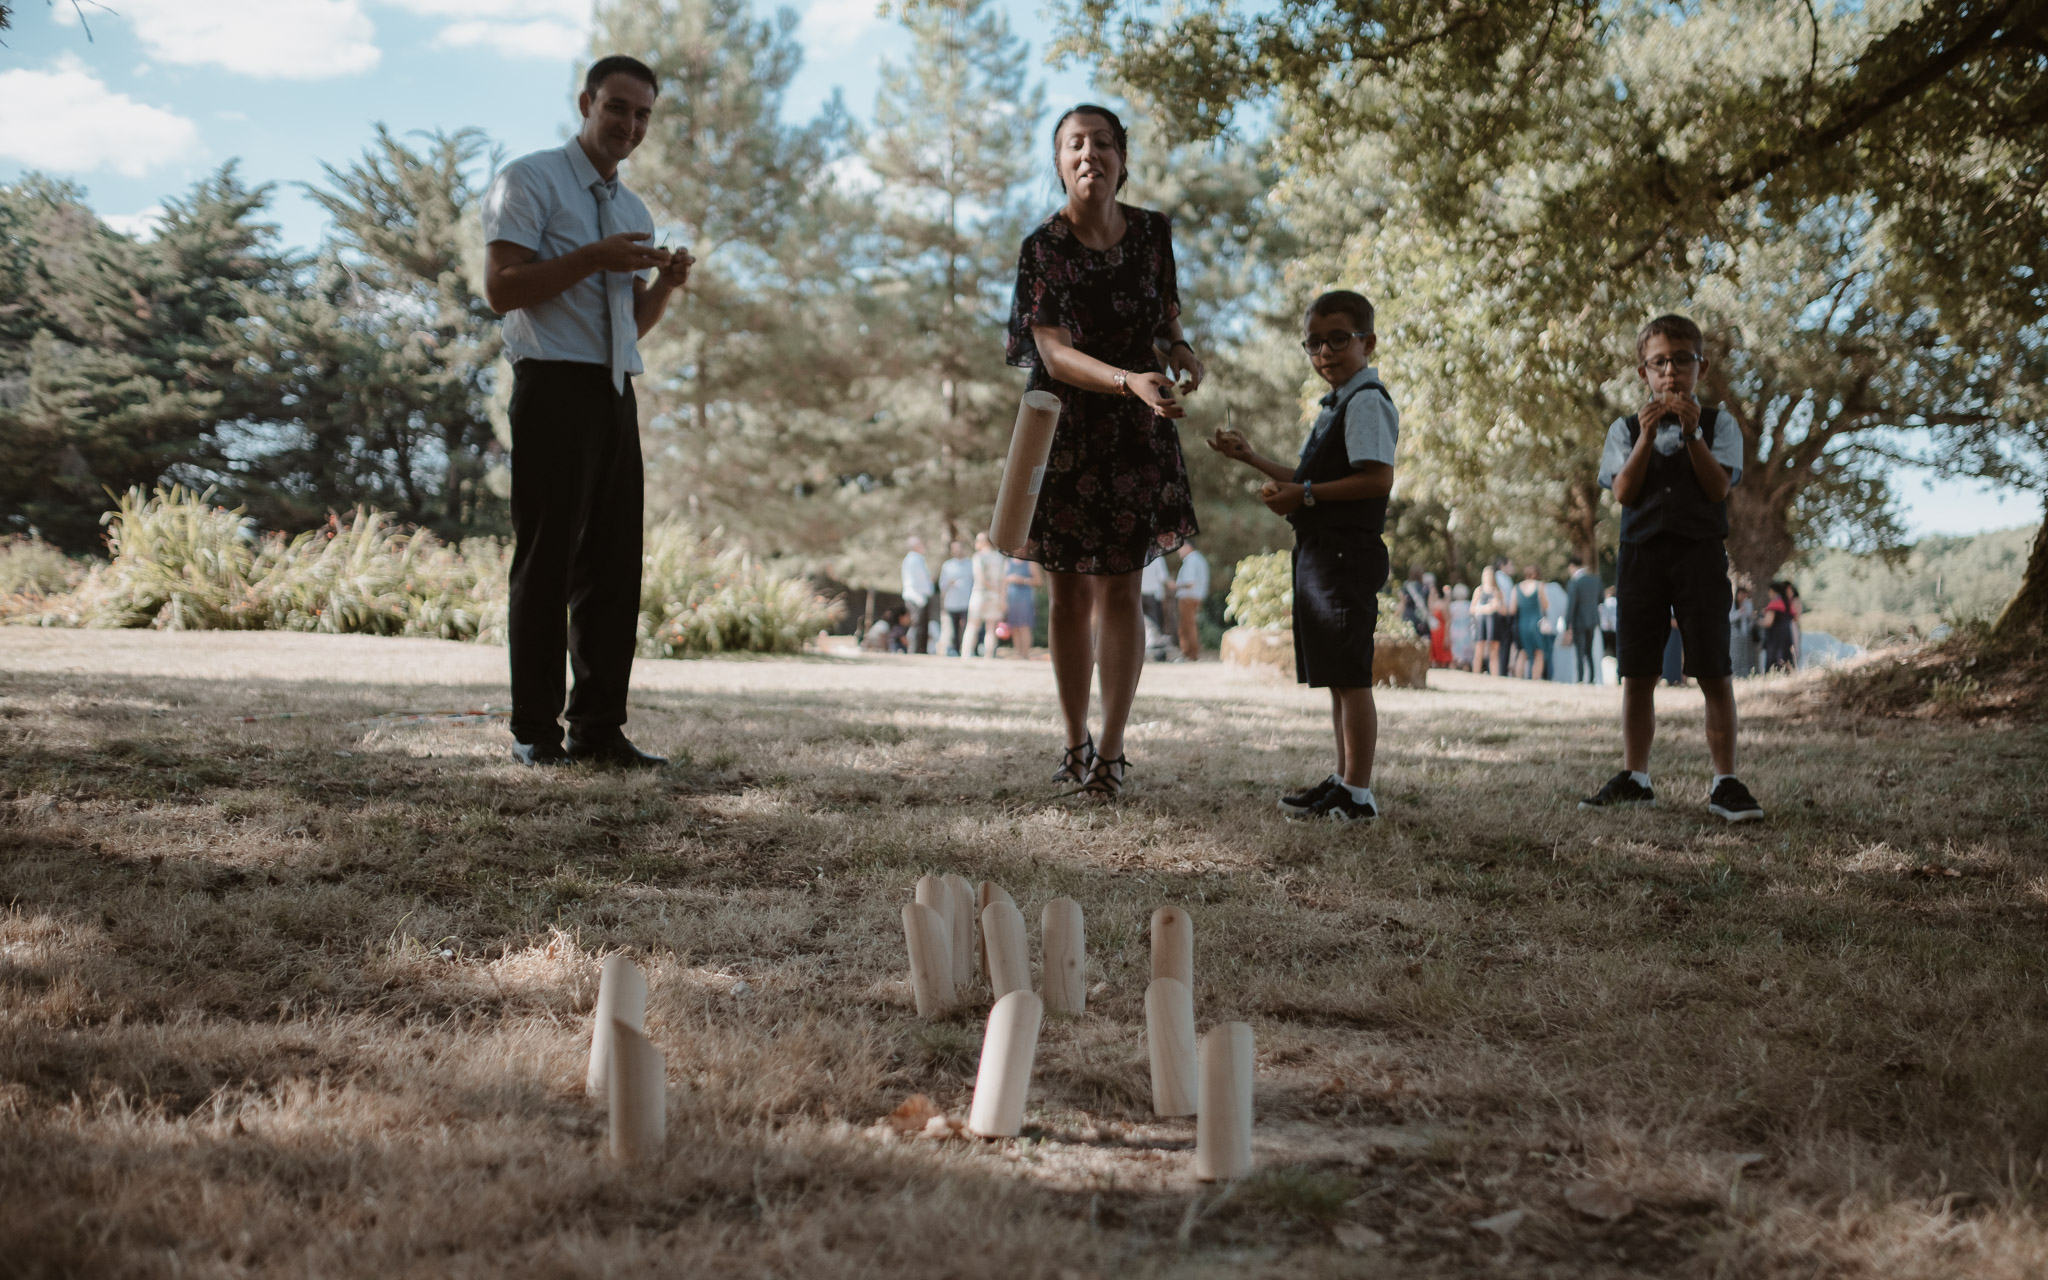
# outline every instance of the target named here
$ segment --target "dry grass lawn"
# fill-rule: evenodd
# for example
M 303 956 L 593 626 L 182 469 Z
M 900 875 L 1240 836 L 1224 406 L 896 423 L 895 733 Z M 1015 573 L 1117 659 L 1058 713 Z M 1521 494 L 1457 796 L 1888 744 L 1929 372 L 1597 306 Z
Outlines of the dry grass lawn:
M 1134 792 L 1115 809 L 1054 801 L 1051 673 L 1045 665 L 872 658 L 641 663 L 632 730 L 679 762 L 659 775 L 517 769 L 501 725 L 380 720 L 382 713 L 503 702 L 501 649 L 351 637 L 2 631 L 0 650 L 0 1276 L 1034 1276 L 2038 1276 L 2048 1273 L 2048 729 L 1815 720 L 1768 683 L 1746 694 L 1746 771 L 1772 818 L 1739 830 L 1706 816 L 1697 700 L 1668 697 L 1655 811 L 1595 816 L 1573 805 L 1616 767 L 1616 693 L 1452 677 L 1427 692 L 1384 693 L 1377 830 L 1283 823 L 1272 797 L 1326 771 L 1327 705 L 1285 683 L 1212 665 L 1148 670 L 1136 713 Z M 1047 1022 L 1023 1141 L 901 1139 L 876 1121 L 918 1092 L 964 1116 L 985 1008 L 930 1025 L 912 1011 L 898 912 L 928 869 L 1005 884 L 1034 926 L 1046 899 L 1070 894 L 1087 910 L 1093 996 L 1086 1016 Z M 1258 1174 L 1226 1189 L 1193 1182 L 1191 1122 L 1152 1119 L 1142 1040 L 1148 913 L 1175 902 L 1196 920 L 1198 1020 L 1247 1019 L 1258 1037 Z M 598 964 L 624 948 L 650 973 L 649 1029 L 670 1067 L 670 1155 L 657 1171 L 620 1171 L 602 1157 L 603 1118 L 580 1084 Z M 1607 1222 L 1576 1211 L 1564 1193 L 1585 1178 L 1627 1193 L 1633 1211 Z

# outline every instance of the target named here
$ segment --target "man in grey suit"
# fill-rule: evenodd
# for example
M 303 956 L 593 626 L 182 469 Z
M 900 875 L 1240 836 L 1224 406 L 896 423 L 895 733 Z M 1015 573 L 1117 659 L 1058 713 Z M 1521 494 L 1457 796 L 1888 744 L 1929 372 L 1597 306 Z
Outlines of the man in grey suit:
M 1573 555 L 1568 561 L 1570 571 L 1566 585 L 1565 623 L 1576 658 L 1578 683 L 1601 684 L 1601 672 L 1594 656 L 1593 641 L 1600 628 L 1600 610 L 1602 587 L 1599 578 L 1588 570 L 1580 557 Z

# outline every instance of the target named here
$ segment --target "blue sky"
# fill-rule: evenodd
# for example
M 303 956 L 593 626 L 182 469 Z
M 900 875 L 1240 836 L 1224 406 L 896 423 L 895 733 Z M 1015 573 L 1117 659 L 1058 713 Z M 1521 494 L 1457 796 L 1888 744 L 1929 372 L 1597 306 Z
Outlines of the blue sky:
M 322 235 L 322 214 L 293 183 L 321 181 L 321 162 L 343 163 L 361 151 L 377 121 L 399 132 L 480 126 L 512 156 L 560 142 L 573 115 L 574 74 L 587 46 L 589 0 L 115 0 L 110 11 L 83 0 L 90 41 L 70 0 L 20 0 L 0 58 L 0 183 L 37 169 L 86 186 L 94 207 L 123 229 L 141 230 L 160 202 L 234 157 L 246 181 L 277 183 L 273 213 L 288 243 L 311 247 Z M 880 59 L 902 55 L 909 43 L 899 27 L 878 17 L 874 0 L 798 0 L 808 61 L 789 97 L 790 117 L 807 118 L 839 88 L 851 110 L 865 117 L 872 107 Z M 1964 533 L 2031 523 L 2041 515 L 2038 500 L 2020 492 L 1904 472 L 1897 482 L 1912 533 Z M 1039 0 L 1000 0 L 1038 63 L 1051 34 Z M 1093 97 L 1088 76 L 1075 68 L 1056 73 L 1041 66 L 1051 104 Z

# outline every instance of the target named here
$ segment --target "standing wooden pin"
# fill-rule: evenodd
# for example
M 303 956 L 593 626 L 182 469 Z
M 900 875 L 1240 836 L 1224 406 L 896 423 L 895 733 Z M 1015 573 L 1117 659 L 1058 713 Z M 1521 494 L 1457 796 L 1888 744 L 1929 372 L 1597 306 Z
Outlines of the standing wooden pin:
M 1196 1114 L 1198 1097 L 1195 1023 L 1192 994 L 1187 986 L 1175 978 L 1155 978 L 1147 988 L 1145 1004 L 1154 1111 L 1160 1117 L 1176 1117 Z
M 979 910 L 973 887 L 963 877 L 956 874 L 949 874 L 942 877 L 951 894 L 954 905 L 949 917 L 953 931 L 952 938 L 953 973 L 957 995 L 964 998 L 974 985 L 978 938 L 977 925 Z
M 1082 907 L 1071 898 L 1061 897 L 1048 902 L 1042 910 L 1041 925 L 1042 997 L 1048 1012 L 1074 1014 L 1085 1013 L 1087 996 L 1085 927 Z
M 1200 1181 L 1229 1180 L 1245 1176 L 1252 1171 L 1252 1117 L 1255 1054 L 1252 1030 L 1245 1022 L 1227 1022 L 1213 1027 L 1201 1041 L 1200 1098 L 1197 1118 L 1196 1173 Z
M 1043 1002 L 1028 989 L 1011 992 L 998 1000 L 989 1015 L 967 1127 L 973 1134 L 985 1137 L 1015 1137 L 1021 1131 L 1036 1043 L 1043 1016 Z
M 1028 953 L 1028 943 L 1022 916 L 1015 904 L 996 900 L 982 910 L 980 924 L 986 948 L 992 998 L 999 1001 L 1011 992 L 1032 990 Z
M 665 1065 L 662 1053 L 636 1028 L 621 1019 L 613 1019 L 612 1046 L 608 1075 L 609 1149 L 612 1158 L 625 1163 L 661 1158 L 665 1151 Z
M 644 1031 L 647 990 L 645 979 L 635 964 L 623 954 L 615 953 L 604 961 L 594 1017 L 592 1039 L 586 1075 L 586 1094 L 591 1097 L 603 1097 L 609 1084 L 609 1066 L 613 1051 L 612 1025 L 615 1018 L 637 1031 Z
M 1002 901 L 1016 905 L 1011 895 L 993 882 L 984 880 L 977 886 L 975 912 L 978 920 L 981 911 L 993 902 Z M 977 954 L 982 978 L 988 981 L 989 973 L 986 939 L 984 935 L 977 940 Z
M 929 1018 L 943 1017 L 958 1001 L 952 977 L 952 959 L 950 935 L 943 917 L 932 907 L 920 901 L 904 905 L 902 914 L 910 965 L 913 991 L 919 1016 Z
M 1194 989 L 1192 922 L 1186 911 L 1177 907 L 1161 907 L 1154 912 L 1151 921 L 1152 978 L 1173 978 Z
M 958 946 L 949 945 L 962 932 L 958 905 L 944 877 L 936 874 L 926 874 L 915 883 L 914 900 L 934 909 L 946 923 L 949 938 L 948 969 L 952 974 L 957 997 L 964 994 L 959 974 L 955 972 L 952 957 Z

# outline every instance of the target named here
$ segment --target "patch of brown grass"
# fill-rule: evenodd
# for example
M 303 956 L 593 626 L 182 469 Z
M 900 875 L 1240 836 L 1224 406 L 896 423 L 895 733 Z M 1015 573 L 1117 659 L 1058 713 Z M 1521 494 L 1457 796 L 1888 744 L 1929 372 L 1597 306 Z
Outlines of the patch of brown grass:
M 373 722 L 383 710 L 502 702 L 500 653 L 467 646 L 343 637 L 0 634 L 0 1239 L 0 1276 L 1007 1275 L 2039 1275 L 2048 1265 L 2047 876 L 2042 801 L 2048 731 L 2016 718 L 1856 734 L 1779 698 L 1746 708 L 1745 769 L 1772 818 L 1730 830 L 1700 808 L 1706 768 L 1696 700 L 1669 696 L 1655 773 L 1665 806 L 1633 815 L 1581 814 L 1573 802 L 1614 767 L 1615 693 L 1452 677 L 1428 692 L 1383 692 L 1379 829 L 1361 833 L 1283 823 L 1271 797 L 1325 770 L 1327 714 L 1310 693 L 1210 665 L 1148 671 L 1132 737 L 1134 793 L 1109 811 L 1051 802 L 1051 686 L 1044 664 L 804 660 L 642 664 L 633 705 L 635 737 L 681 762 L 660 775 L 516 769 L 500 727 Z M 981 1035 L 978 1011 L 927 1024 L 910 1007 L 897 911 L 928 869 L 1003 882 L 1033 925 L 1046 899 L 1072 895 L 1088 912 L 1090 1011 L 1045 1025 L 1025 1140 L 996 1144 L 903 1137 L 873 1123 L 915 1093 L 963 1116 Z M 1192 1123 L 1151 1118 L 1142 1032 L 1148 913 L 1169 901 L 1195 916 L 1199 1020 L 1247 1019 L 1258 1037 L 1258 1176 L 1227 1189 L 1192 1182 Z M 598 961 L 624 948 L 649 975 L 648 1030 L 669 1062 L 670 1158 L 639 1176 L 602 1159 L 602 1114 L 580 1087 Z M 1562 1192 L 1586 1176 L 1624 1187 L 1639 1207 L 1613 1224 L 1578 1216 Z

